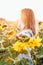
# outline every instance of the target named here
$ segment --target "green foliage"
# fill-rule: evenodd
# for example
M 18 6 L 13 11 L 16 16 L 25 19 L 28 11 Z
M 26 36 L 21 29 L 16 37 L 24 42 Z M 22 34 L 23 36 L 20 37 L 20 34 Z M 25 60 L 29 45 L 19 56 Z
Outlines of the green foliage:
M 29 65 L 29 60 L 24 58 L 21 59 L 21 60 L 15 63 L 15 65 Z

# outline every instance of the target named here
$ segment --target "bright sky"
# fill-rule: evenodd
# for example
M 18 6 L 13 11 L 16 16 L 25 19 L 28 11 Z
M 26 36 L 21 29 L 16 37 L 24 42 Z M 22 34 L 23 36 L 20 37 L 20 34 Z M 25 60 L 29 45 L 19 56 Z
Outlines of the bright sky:
M 43 0 L 0 0 L 0 17 L 2 17 L 8 20 L 14 20 L 19 19 L 20 15 L 19 17 L 20 11 L 23 7 L 24 8 L 29 8 L 33 9 L 33 10 L 35 14 L 36 20 L 40 20 L 43 21 Z

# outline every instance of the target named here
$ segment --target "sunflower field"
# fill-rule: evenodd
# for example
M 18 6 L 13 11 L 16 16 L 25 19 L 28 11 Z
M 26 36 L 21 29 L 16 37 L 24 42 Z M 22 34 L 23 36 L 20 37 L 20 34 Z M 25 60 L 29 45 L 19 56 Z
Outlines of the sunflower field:
M 16 28 L 15 30 L 15 26 L 10 26 L 12 25 L 9 26 L 5 24 L 1 25 L 3 24 L 0 24 L 0 65 L 43 65 L 43 28 L 40 28 L 41 26 L 41 22 L 38 23 L 39 26 L 39 36 L 33 38 L 24 36 L 20 39 L 17 38 L 19 37 L 16 37 L 17 32 L 21 31 L 19 30 L 20 29 L 16 27 Z M 28 54 L 28 58 L 27 56 Z M 21 56 L 21 57 L 20 58 L 20 56 Z

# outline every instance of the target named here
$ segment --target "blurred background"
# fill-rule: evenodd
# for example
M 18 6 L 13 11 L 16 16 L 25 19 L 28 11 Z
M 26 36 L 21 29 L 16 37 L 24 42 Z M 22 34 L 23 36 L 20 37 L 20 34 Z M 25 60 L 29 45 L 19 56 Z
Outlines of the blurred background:
M 33 9 L 33 10 L 35 14 L 36 20 L 43 21 L 43 0 L 0 0 L 0 18 L 4 18 L 8 20 L 15 20 L 20 18 L 20 10 L 24 8 L 29 8 Z

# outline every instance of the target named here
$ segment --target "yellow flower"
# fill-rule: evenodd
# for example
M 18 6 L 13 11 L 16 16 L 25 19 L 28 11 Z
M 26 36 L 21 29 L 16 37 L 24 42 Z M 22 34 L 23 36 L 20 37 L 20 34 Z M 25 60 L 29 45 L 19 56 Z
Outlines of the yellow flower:
M 6 28 L 7 26 L 8 25 L 3 25 L 2 28 Z
M 1 31 L 3 29 L 1 25 L 0 28 Z
M 41 45 L 41 41 L 42 39 L 38 37 L 33 41 L 35 42 L 35 46 L 40 47 Z
M 21 52 L 23 50 L 27 50 L 27 48 L 32 47 L 30 48 L 40 47 L 41 46 L 40 42 L 41 42 L 40 38 L 35 39 L 31 38 L 30 39 L 30 40 L 26 42 L 22 42 L 18 41 L 14 44 L 13 45 L 14 50 L 19 51 L 17 52 Z
M 18 42 L 20 41 L 16 42 L 13 46 L 14 50 L 18 51 L 19 52 L 23 49 L 23 45 L 22 42 Z
M 34 42 L 34 39 L 32 38 L 30 38 L 29 43 L 32 42 Z
M 8 58 L 5 58 L 5 62 L 9 62 L 10 61 L 10 57 L 6 57 Z
M 10 27 L 9 28 L 9 29 L 14 31 L 14 27 L 12 26 Z
M 32 38 L 31 37 L 29 41 L 27 41 L 27 43 L 28 47 L 34 48 L 35 46 L 34 39 Z
M 34 60 L 33 61 L 36 65 L 36 60 Z
M 26 50 L 28 46 L 28 45 L 25 44 L 27 43 L 17 41 L 15 44 L 13 44 L 14 51 L 15 50 L 19 52 L 23 51 L 21 50 Z
M 32 38 L 30 38 L 29 42 L 28 40 L 26 44 L 27 46 L 33 48 L 42 46 L 41 45 L 41 40 L 38 36 L 36 39 Z
M 37 41 L 37 43 L 41 42 L 42 39 L 38 36 L 35 40 Z
M 9 38 L 16 34 L 16 32 L 12 31 L 10 32 L 5 36 L 8 38 Z
M 5 26 L 4 28 L 1 24 L 0 26 L 0 30 L 5 30 Z

